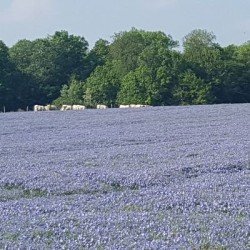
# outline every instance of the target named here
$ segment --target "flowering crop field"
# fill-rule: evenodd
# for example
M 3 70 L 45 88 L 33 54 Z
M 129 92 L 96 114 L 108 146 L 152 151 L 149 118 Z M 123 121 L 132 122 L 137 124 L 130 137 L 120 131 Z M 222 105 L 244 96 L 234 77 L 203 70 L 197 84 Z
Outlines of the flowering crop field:
M 136 109 L 115 109 L 99 110 L 8 113 L 0 114 L 0 249 L 162 249 L 250 249 L 249 221 L 250 199 L 249 179 L 250 175 L 249 158 L 250 104 L 167 107 L 156 107 Z

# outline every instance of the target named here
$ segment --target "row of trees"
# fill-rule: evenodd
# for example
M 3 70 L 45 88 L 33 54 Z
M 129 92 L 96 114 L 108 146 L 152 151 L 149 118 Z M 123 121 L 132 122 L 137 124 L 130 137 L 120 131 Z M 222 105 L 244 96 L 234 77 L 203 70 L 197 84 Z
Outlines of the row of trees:
M 176 105 L 216 103 L 235 103 L 250 102 L 250 41 L 239 46 L 233 45 L 222 47 L 217 43 L 214 34 L 205 30 L 194 30 L 183 39 L 183 52 L 177 51 L 178 42 L 162 32 L 150 32 L 133 28 L 129 31 L 122 32 L 115 34 L 111 43 L 102 39 L 98 40 L 93 48 L 89 51 L 87 41 L 82 37 L 69 34 L 65 31 L 56 32 L 53 36 L 32 41 L 26 40 L 21 40 L 9 48 L 0 40 L 0 107 L 5 106 L 6 110 L 15 110 L 36 104 L 43 104 L 54 103 L 58 105 L 65 104 L 82 104 L 91 107 L 101 103 L 110 106 L 135 103 L 154 105 Z

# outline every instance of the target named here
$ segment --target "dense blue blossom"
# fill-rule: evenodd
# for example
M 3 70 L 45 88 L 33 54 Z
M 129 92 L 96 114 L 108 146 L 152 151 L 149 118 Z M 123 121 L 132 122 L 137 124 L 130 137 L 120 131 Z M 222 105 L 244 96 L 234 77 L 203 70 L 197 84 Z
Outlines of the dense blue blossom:
M 225 247 L 229 249 L 249 249 L 249 212 L 250 208 L 249 173 L 249 152 L 250 104 L 245 104 L 232 105 L 191 106 L 181 107 L 160 107 L 136 109 L 123 109 L 91 110 L 64 112 L 41 112 L 11 113 L 0 114 L 0 248 L 63 249 L 89 248 L 110 249 L 191 249 Z

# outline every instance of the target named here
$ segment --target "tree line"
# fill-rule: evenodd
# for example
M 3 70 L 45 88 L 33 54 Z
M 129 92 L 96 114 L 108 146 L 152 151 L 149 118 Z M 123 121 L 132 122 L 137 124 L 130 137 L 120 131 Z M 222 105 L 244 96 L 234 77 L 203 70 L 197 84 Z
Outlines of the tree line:
M 111 43 L 103 39 L 99 39 L 91 50 L 84 37 L 71 35 L 66 31 L 57 31 L 54 35 L 32 41 L 24 39 L 9 48 L 0 40 L 0 111 L 4 106 L 6 111 L 12 111 L 28 107 L 32 108 L 36 104 L 44 105 L 51 103 L 56 105 L 69 104 L 81 104 L 91 108 L 100 103 L 112 107 L 124 104 L 172 105 L 212 104 L 217 103 L 241 103 L 250 102 L 250 41 L 238 46 L 234 45 L 223 47 L 218 44 L 214 34 L 205 30 L 195 29 L 183 38 L 183 51 L 177 50 L 179 44 L 171 36 L 159 31 L 155 32 L 140 30 L 133 28 L 128 31 L 120 32 L 114 35 Z

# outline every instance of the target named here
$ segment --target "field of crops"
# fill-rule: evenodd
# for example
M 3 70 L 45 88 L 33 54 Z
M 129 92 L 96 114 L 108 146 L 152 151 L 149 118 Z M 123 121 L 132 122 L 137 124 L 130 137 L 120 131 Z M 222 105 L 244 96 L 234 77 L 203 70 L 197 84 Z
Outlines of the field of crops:
M 155 107 L 136 109 L 112 109 L 102 110 L 30 112 L 0 114 L 0 248 L 15 249 L 48 249 L 52 248 L 61 249 L 222 249 L 250 249 L 249 221 L 250 199 L 249 139 L 250 129 L 250 104 L 231 105 L 191 106 L 179 107 Z

